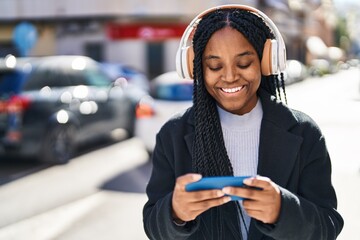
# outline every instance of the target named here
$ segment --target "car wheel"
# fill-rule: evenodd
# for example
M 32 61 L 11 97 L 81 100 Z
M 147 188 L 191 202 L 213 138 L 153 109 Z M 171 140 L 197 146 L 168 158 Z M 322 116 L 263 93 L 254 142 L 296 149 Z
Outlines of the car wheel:
M 40 158 L 41 162 L 48 162 L 58 164 L 63 164 L 68 162 L 74 155 L 76 147 L 75 144 L 76 128 L 72 125 L 57 125 L 57 126 L 50 128 L 45 137 L 42 147 Z

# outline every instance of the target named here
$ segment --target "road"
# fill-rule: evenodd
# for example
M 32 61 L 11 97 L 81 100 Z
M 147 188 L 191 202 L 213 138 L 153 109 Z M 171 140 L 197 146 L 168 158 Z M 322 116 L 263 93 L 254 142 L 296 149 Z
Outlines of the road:
M 0 187 L 0 240 L 99 240 L 127 239 L 136 240 L 147 239 L 143 231 L 141 210 L 146 198 L 144 191 L 151 167 L 147 154 L 142 143 L 136 137 L 128 140 L 80 155 L 69 163 L 64 165 L 42 167 L 36 166 L 36 171 L 11 179 Z M 360 203 L 360 162 L 358 145 L 360 132 L 360 97 L 359 93 L 360 79 L 360 69 L 352 69 L 321 78 L 311 78 L 287 87 L 288 106 L 304 111 L 318 123 L 326 138 L 333 165 L 333 182 L 338 195 L 339 210 L 345 220 L 345 226 L 339 240 L 359 240 L 355 231 L 360 228 Z

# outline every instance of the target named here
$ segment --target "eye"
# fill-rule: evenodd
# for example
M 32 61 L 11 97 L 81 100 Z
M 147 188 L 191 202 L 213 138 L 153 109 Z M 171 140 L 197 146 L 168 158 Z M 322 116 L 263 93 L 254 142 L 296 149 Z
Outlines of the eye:
M 212 71 L 217 71 L 221 70 L 222 67 L 221 66 L 217 67 L 210 67 L 209 65 L 209 69 Z
M 215 71 L 214 72 L 218 71 L 222 69 L 222 64 L 217 64 L 219 63 L 215 64 L 216 63 L 211 64 L 207 63 L 209 64 L 206 64 L 207 68 L 211 71 Z
M 251 61 L 250 63 L 244 64 L 238 64 L 237 67 L 241 68 L 239 69 L 244 69 L 248 68 L 251 64 Z

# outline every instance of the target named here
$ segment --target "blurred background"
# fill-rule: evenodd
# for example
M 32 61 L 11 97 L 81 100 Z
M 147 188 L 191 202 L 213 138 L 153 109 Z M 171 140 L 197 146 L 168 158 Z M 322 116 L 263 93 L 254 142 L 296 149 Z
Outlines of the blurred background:
M 151 156 L 156 134 L 165 121 L 192 104 L 192 81 L 178 77 L 175 71 L 175 57 L 181 36 L 187 25 L 198 13 L 213 6 L 232 3 L 249 5 L 260 9 L 272 19 L 282 33 L 287 49 L 287 68 L 285 73 L 289 106 L 306 112 L 319 124 L 326 137 L 333 164 L 333 182 L 338 195 L 339 209 L 345 220 L 345 226 L 339 238 L 343 240 L 357 239 L 356 229 L 360 228 L 360 221 L 357 217 L 360 213 L 360 162 L 358 146 L 360 133 L 360 24 L 359 0 L 215 0 L 211 1 L 169 0 L 79 0 L 75 1 L 35 0 L 0 0 L 0 240 L 17 239 L 45 240 L 114 239 L 147 239 L 142 228 L 142 207 L 146 200 L 145 189 L 151 170 Z

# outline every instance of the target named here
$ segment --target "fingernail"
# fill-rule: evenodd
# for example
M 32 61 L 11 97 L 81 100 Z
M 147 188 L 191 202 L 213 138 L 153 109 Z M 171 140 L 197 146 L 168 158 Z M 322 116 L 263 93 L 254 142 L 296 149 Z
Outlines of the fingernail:
M 200 174 L 194 174 L 193 176 L 193 180 L 195 180 L 196 181 L 201 179 L 202 177 L 202 175 Z
M 243 184 L 250 185 L 252 184 L 252 179 L 250 178 L 245 179 L 243 182 L 245 183 Z
M 230 192 L 230 188 L 228 187 L 226 187 L 222 189 L 222 192 L 226 194 L 229 194 Z

